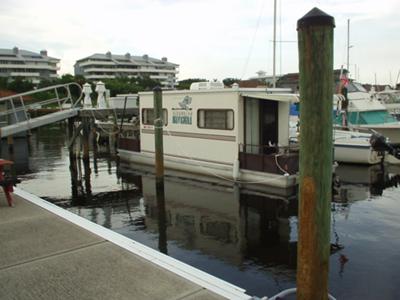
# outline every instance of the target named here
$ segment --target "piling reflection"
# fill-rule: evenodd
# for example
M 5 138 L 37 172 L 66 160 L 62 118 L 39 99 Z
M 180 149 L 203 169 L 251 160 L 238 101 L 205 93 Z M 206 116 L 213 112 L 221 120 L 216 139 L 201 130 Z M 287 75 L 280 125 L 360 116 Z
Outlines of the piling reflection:
M 156 187 L 156 207 L 158 214 L 157 213 L 158 227 L 159 238 L 158 247 L 159 251 L 165 254 L 168 254 L 167 243 L 167 226 L 166 209 L 165 200 L 164 179 L 156 181 L 155 189 Z

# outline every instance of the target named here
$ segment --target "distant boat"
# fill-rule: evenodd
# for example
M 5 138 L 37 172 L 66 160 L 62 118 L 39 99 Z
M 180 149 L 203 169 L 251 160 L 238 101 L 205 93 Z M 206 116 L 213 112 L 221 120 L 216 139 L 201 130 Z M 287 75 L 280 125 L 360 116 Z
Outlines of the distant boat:
M 340 163 L 361 164 L 365 164 L 370 165 L 379 163 L 385 158 L 384 153 L 374 150 L 370 142 L 371 134 L 367 133 L 361 133 L 352 131 L 340 130 L 334 130 L 333 134 L 334 156 L 334 160 Z M 294 143 L 298 143 L 298 139 L 293 133 L 293 129 L 291 129 L 292 135 L 291 141 Z
M 349 102 L 347 109 L 347 125 L 350 130 L 359 130 L 370 131 L 371 129 L 376 131 L 388 138 L 393 143 L 400 143 L 400 123 L 394 116 L 390 114 L 386 107 L 364 89 L 362 85 L 354 81 L 348 83 L 347 87 L 348 93 L 347 97 Z M 343 113 L 335 113 L 334 123 L 340 128 L 343 124 Z M 341 109 L 340 107 L 341 97 L 334 97 L 334 104 L 335 112 L 339 112 Z
M 340 163 L 362 164 L 366 164 L 370 165 L 379 163 L 384 160 L 390 163 L 400 163 L 400 160 L 393 156 L 388 154 L 389 150 L 395 154 L 396 149 L 390 149 L 391 145 L 387 143 L 386 139 L 384 139 L 386 144 L 379 147 L 374 147 L 371 143 L 372 133 L 365 133 L 352 130 L 345 130 L 334 128 L 333 131 L 334 160 Z M 298 109 L 297 105 L 291 105 L 290 137 L 292 142 L 297 143 L 298 121 Z
M 390 113 L 395 116 L 399 121 L 400 119 L 400 90 L 383 90 L 385 91 L 377 92 L 375 95 L 378 101 L 379 101 L 385 106 L 389 113 Z

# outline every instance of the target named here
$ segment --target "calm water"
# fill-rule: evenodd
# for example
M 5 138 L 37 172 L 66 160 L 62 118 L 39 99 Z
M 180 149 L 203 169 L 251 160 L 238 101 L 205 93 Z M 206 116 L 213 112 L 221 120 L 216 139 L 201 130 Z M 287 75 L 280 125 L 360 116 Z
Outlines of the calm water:
M 154 179 L 151 175 L 127 167 L 109 155 L 106 148 L 100 148 L 92 154 L 89 162 L 71 157 L 67 149 L 65 128 L 58 126 L 40 128 L 31 137 L 29 143 L 22 139 L 16 140 L 15 150 L 11 157 L 16 161 L 15 169 L 22 181 L 19 187 L 51 201 L 77 214 L 198 268 L 246 289 L 248 294 L 259 296 L 272 296 L 281 290 L 295 286 L 295 278 L 297 227 L 297 205 L 296 194 L 285 198 L 271 195 L 251 194 L 236 188 L 202 183 L 175 177 L 167 177 L 165 183 L 165 201 L 156 200 Z M 400 188 L 394 186 L 400 173 L 400 168 L 361 167 L 340 166 L 337 171 L 341 184 L 335 188 L 335 201 L 332 205 L 332 226 L 331 241 L 333 250 L 330 259 L 330 292 L 339 299 L 400 299 Z M 7 146 L 2 145 L 2 157 L 9 157 Z

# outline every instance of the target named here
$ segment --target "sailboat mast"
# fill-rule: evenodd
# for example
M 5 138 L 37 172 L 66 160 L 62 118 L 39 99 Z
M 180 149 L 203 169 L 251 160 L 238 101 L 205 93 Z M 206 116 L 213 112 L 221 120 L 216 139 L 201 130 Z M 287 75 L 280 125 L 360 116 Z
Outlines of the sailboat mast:
M 276 49 L 276 1 L 278 0 L 274 0 L 274 16 L 273 33 L 273 88 L 277 87 L 276 86 Z
M 350 19 L 348 19 L 347 22 L 347 70 L 350 74 L 349 65 L 349 58 L 350 46 L 351 48 L 350 43 Z

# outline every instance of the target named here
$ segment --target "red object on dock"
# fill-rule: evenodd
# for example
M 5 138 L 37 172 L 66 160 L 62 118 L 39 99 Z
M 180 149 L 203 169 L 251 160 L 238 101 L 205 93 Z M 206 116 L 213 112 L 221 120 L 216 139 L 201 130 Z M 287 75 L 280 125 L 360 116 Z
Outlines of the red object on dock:
M 13 183 L 11 182 L 7 184 L 5 182 L 4 170 L 4 166 L 11 165 L 13 164 L 13 162 L 9 160 L 0 159 L 0 182 L 2 181 L 5 183 L 3 184 L 2 185 L 3 189 L 9 206 L 11 207 L 13 203 L 12 204 L 13 200 L 10 193 L 14 192 L 13 191 Z

